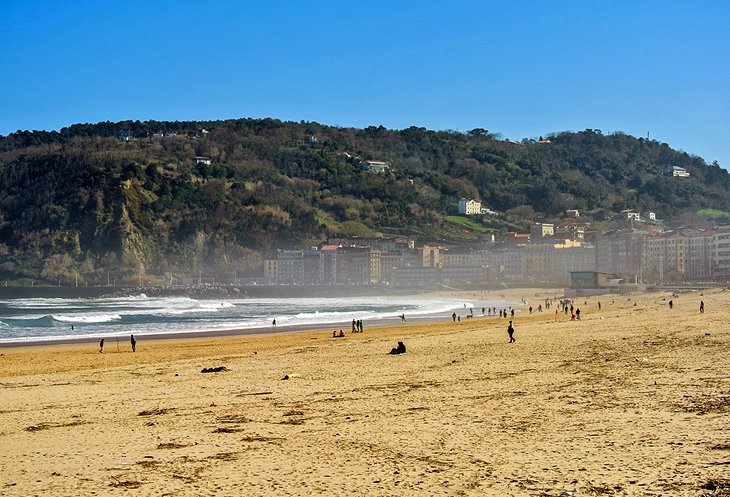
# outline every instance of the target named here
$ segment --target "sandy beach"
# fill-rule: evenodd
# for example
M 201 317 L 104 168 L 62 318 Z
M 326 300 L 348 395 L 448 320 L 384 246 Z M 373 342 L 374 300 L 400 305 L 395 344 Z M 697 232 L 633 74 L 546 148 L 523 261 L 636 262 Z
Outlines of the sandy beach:
M 477 317 L 459 322 L 409 323 L 366 329 L 365 333 L 333 339 L 330 330 L 274 334 L 139 341 L 133 354 L 129 342 L 107 342 L 104 355 L 95 344 L 48 345 L 0 349 L 0 494 L 7 496 L 141 495 L 146 496 L 432 495 L 507 496 L 615 495 L 620 496 L 730 496 L 730 292 L 715 290 L 703 292 L 633 294 L 576 299 L 583 318 L 575 322 L 561 312 L 519 313 L 515 320 L 515 344 L 507 344 L 507 319 Z M 519 291 L 534 305 L 554 291 Z M 399 340 L 407 345 L 406 355 L 388 355 Z M 200 373 L 203 368 L 226 366 L 224 373 Z M 700 299 L 705 301 L 706 312 L 699 314 Z

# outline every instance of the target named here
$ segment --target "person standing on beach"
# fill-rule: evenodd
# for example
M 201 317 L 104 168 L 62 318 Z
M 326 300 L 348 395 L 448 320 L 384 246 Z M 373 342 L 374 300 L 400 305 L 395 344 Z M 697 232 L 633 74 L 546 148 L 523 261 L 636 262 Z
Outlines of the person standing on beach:
M 455 312 L 452 314 L 452 318 L 453 322 L 457 322 L 456 321 L 457 316 Z
M 132 334 L 130 340 L 131 344 L 132 352 L 136 352 L 136 340 Z
M 272 321 L 272 326 L 275 330 L 276 326 L 276 321 L 275 317 Z
M 104 345 L 104 339 L 101 339 L 99 345 L 100 348 L 99 353 L 103 353 Z
M 671 300 L 669 300 L 668 304 L 670 309 L 674 308 L 673 307 L 673 301 Z
M 704 313 L 704 301 L 701 300 L 699 309 L 700 313 Z
M 509 321 L 509 325 L 508 326 L 507 331 L 509 338 L 509 342 L 507 343 L 512 343 L 516 341 L 513 335 L 514 333 L 514 328 L 512 324 L 512 321 Z

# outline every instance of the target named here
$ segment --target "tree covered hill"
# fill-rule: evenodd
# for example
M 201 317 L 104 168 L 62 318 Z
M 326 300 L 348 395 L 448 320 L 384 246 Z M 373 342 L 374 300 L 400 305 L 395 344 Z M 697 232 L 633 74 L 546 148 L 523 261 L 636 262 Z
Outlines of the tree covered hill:
M 30 278 L 59 281 L 105 282 L 110 273 L 117 279 L 215 269 L 255 275 L 260 269 L 262 254 L 269 249 L 299 247 L 320 243 L 328 233 L 365 234 L 381 233 L 415 236 L 421 241 L 459 241 L 472 236 L 447 220 L 461 197 L 480 199 L 489 208 L 509 214 L 495 226 L 554 217 L 570 207 L 601 220 L 624 208 L 657 211 L 664 219 L 689 220 L 701 209 L 730 210 L 730 179 L 726 170 L 660 143 L 619 133 L 604 136 L 600 131 L 566 132 L 548 136 L 549 140 L 508 142 L 481 128 L 466 133 L 420 129 L 389 130 L 382 127 L 355 129 L 261 118 L 206 122 L 123 122 L 73 125 L 58 132 L 21 131 L 0 138 L 0 279 Z M 386 161 L 393 169 L 385 174 L 373 174 L 360 169 L 361 160 Z M 662 174 L 668 166 L 680 166 L 690 171 L 690 178 L 673 178 Z M 204 155 L 210 163 L 195 160 Z

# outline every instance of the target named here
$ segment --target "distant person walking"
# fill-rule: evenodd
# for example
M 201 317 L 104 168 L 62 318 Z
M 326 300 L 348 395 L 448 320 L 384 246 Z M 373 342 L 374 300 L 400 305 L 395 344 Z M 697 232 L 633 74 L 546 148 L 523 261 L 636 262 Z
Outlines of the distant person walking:
M 136 352 L 136 340 L 132 334 L 130 340 L 131 344 L 132 352 Z
M 99 345 L 100 348 L 99 353 L 103 353 L 104 349 L 104 339 L 101 339 Z
M 700 313 L 704 313 L 704 301 L 702 301 L 701 300 L 699 309 Z
M 509 323 L 507 330 L 509 341 L 508 343 L 512 343 L 516 341 L 513 335 L 514 333 L 514 328 L 511 320 Z
M 452 318 L 453 322 L 457 322 L 456 321 L 457 316 L 455 312 L 452 314 Z
M 272 327 L 275 329 L 277 325 L 276 323 L 276 319 L 273 319 L 272 322 Z
M 668 303 L 670 309 L 674 308 L 673 307 L 673 302 L 671 299 Z

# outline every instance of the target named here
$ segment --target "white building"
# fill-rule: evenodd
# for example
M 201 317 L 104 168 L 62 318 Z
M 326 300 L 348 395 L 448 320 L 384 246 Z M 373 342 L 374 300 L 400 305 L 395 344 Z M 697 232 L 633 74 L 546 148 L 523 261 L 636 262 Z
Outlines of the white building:
M 376 161 L 367 160 L 360 162 L 361 169 L 374 174 L 382 174 L 388 172 L 390 168 L 389 164 L 381 161 Z
M 689 177 L 690 173 L 685 169 L 681 167 L 677 166 L 668 166 L 665 171 L 667 175 L 669 175 L 675 177 Z
M 643 213 L 643 215 L 644 217 L 649 220 L 656 220 L 656 213 L 655 213 L 651 211 L 647 211 Z
M 465 198 L 461 198 L 458 204 L 458 211 L 460 214 L 471 215 L 477 215 L 481 214 L 481 202 L 472 199 L 468 200 Z
M 640 221 L 641 220 L 640 215 L 640 213 L 631 209 L 626 209 L 621 211 L 621 215 L 624 219 Z

